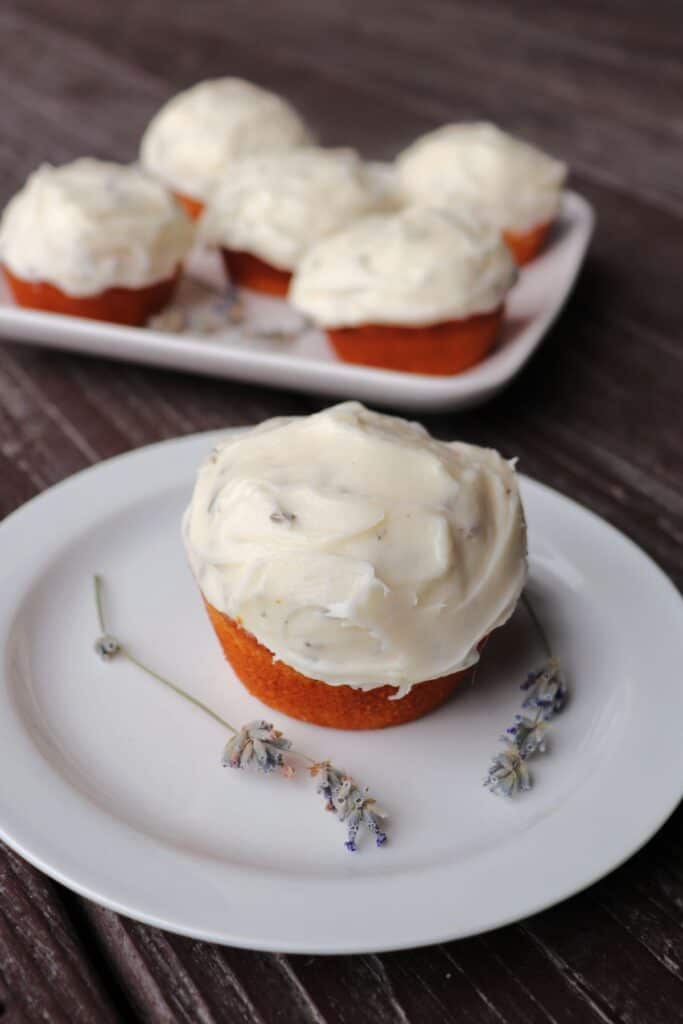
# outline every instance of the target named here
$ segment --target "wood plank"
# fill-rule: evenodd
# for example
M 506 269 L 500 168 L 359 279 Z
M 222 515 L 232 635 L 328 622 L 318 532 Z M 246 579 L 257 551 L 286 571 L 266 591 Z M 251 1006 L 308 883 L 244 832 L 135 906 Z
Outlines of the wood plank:
M 145 926 L 83 901 L 84 909 L 92 927 L 95 940 L 119 981 L 128 994 L 141 1020 L 155 1024 L 170 1022 L 186 1024 L 213 1024 L 217 1022 L 233 1022 L 241 1024 L 268 1024 L 272 1021 L 296 1021 L 302 1024 L 319 1024 L 323 1020 L 310 997 L 304 992 L 288 968 L 286 958 L 219 947 L 182 938 Z
M 643 945 L 594 902 L 591 892 L 580 896 L 564 906 L 562 915 L 547 913 L 530 920 L 524 927 L 539 949 L 564 972 L 567 979 L 575 990 L 583 995 L 598 1014 L 602 1013 L 607 1021 L 619 1021 L 625 1024 L 641 1024 L 643 1011 L 643 994 L 647 993 L 647 1020 L 653 1024 L 679 1024 L 683 1019 L 682 985 L 680 981 L 652 955 L 643 955 Z
M 56 1024 L 115 1024 L 119 1016 L 115 1002 L 89 961 L 83 941 L 76 933 L 60 901 L 58 888 L 0 843 L 0 1019 L 6 1024 L 43 1020 Z

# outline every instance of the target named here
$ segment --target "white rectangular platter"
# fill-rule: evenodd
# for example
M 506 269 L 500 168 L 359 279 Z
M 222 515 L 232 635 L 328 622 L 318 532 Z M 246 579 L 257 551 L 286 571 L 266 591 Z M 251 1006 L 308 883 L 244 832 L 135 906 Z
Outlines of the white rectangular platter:
M 506 305 L 501 341 L 487 358 L 464 374 L 436 377 L 344 364 L 331 351 L 323 333 L 304 322 L 285 302 L 244 292 L 239 297 L 240 314 L 230 323 L 224 313 L 238 309 L 223 298 L 228 290 L 217 253 L 194 252 L 170 313 L 158 318 L 156 327 L 128 327 L 18 308 L 3 284 L 0 290 L 0 338 L 213 376 L 365 401 L 417 412 L 467 408 L 485 402 L 509 383 L 531 356 L 565 304 L 585 256 L 594 225 L 594 213 L 588 201 L 569 190 L 563 194 L 562 211 L 545 251 L 521 272 Z

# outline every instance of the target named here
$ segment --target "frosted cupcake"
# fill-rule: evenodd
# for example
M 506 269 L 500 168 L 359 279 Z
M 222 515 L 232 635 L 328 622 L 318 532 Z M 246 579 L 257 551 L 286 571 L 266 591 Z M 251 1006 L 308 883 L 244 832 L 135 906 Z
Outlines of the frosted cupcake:
M 310 147 L 283 153 L 245 159 L 235 163 L 213 194 L 199 222 L 199 234 L 205 243 L 221 247 L 227 271 L 235 284 L 275 295 L 287 294 L 292 272 L 313 243 L 341 229 L 386 201 L 383 189 L 354 151 L 346 149 L 328 150 Z
M 485 639 L 511 616 L 526 580 L 525 524 L 514 467 L 494 451 L 465 444 L 437 442 L 419 425 L 369 411 L 351 401 L 306 418 L 272 420 L 221 441 L 201 466 L 183 527 L 189 561 L 223 651 L 247 689 L 266 704 L 295 718 L 344 729 L 377 728 L 411 721 L 442 703 L 477 661 Z
M 397 157 L 398 176 L 405 195 L 412 201 L 456 207 L 462 203 L 469 205 L 501 231 L 520 264 L 528 262 L 540 251 L 559 210 L 562 190 L 567 174 L 566 165 L 531 145 L 506 133 L 490 123 L 465 123 L 446 125 L 419 138 Z
M 312 142 L 310 134 L 299 115 L 287 101 L 273 93 L 239 78 L 226 77 L 201 82 L 173 97 L 154 116 L 142 138 L 140 156 L 141 164 L 174 191 L 193 217 L 198 216 L 215 185 L 231 172 L 233 161 L 246 157 L 284 151 Z
M 324 328 L 338 356 L 344 361 L 426 374 L 454 374 L 469 368 L 485 357 L 497 339 L 505 298 L 517 275 L 514 261 L 498 230 L 477 219 L 447 210 L 415 206 L 390 214 L 367 217 L 310 248 L 294 275 L 288 296 L 293 305 Z
M 24 187 L 8 204 L 0 222 L 0 262 L 16 302 L 25 307 L 128 324 L 142 324 L 169 301 L 176 285 L 183 259 L 192 243 L 193 228 L 182 208 L 160 184 L 135 167 L 86 158 L 58 167 L 43 165 L 29 177 Z

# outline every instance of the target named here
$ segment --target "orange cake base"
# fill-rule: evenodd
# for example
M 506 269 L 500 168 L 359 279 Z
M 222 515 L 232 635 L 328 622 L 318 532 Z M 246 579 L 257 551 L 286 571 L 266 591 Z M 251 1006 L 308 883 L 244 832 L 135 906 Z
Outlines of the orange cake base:
M 192 221 L 197 220 L 205 208 L 204 202 L 193 198 L 182 193 L 174 192 L 173 194 L 177 200 L 183 207 Z
M 410 327 L 379 325 L 365 325 L 351 328 L 327 329 L 327 334 L 336 354 L 344 361 L 352 363 L 431 375 L 450 375 L 462 372 L 482 360 L 494 345 L 500 326 L 503 310 L 502 306 L 493 312 L 425 327 Z
M 517 233 L 510 231 L 504 231 L 503 236 L 506 243 L 511 250 L 519 266 L 524 265 L 537 256 L 544 246 L 551 228 L 551 223 L 549 222 L 537 226 L 527 232 Z
M 17 304 L 23 307 L 97 320 L 137 326 L 144 324 L 149 317 L 158 312 L 171 301 L 179 278 L 179 270 L 172 278 L 141 288 L 113 287 L 95 295 L 83 296 L 73 296 L 46 282 L 31 282 L 17 277 L 4 265 L 2 270 Z
M 229 275 L 233 284 L 272 296 L 283 297 L 287 295 L 292 274 L 288 271 L 282 271 L 248 252 L 223 248 L 221 251 L 226 271 Z
M 383 728 L 408 722 L 420 717 L 443 703 L 459 683 L 471 674 L 466 670 L 416 685 L 404 698 L 390 700 L 398 688 L 389 685 L 366 691 L 343 685 L 333 686 L 307 677 L 281 662 L 273 661 L 272 652 L 262 645 L 235 621 L 205 601 L 208 613 L 227 660 L 250 693 L 269 706 L 292 717 L 323 726 L 349 730 Z

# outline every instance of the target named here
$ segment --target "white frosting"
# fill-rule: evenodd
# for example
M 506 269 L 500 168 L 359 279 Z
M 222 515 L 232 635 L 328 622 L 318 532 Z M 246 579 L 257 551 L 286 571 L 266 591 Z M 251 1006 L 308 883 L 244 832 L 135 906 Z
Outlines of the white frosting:
M 290 287 L 289 298 L 293 305 L 325 327 L 342 327 L 366 324 L 426 325 L 492 311 L 500 306 L 516 277 L 515 263 L 499 232 L 475 218 L 451 211 L 415 206 L 394 213 L 363 218 L 349 228 L 313 246 L 302 261 Z
M 525 523 L 514 468 L 495 451 L 460 443 L 448 444 L 432 439 L 420 425 L 372 412 L 351 401 L 305 418 L 270 420 L 249 431 L 227 437 L 202 464 L 183 525 L 190 565 L 207 602 L 237 621 L 280 660 L 311 678 L 367 690 L 391 683 L 402 697 L 415 684 L 471 666 L 478 658 L 477 643 L 512 614 L 526 579 Z
M 401 188 L 395 164 L 390 162 L 369 160 L 365 162 L 366 175 L 369 177 L 378 199 L 381 209 L 386 212 L 399 210 L 406 205 L 406 200 Z
M 408 198 L 421 203 L 445 205 L 469 204 L 499 229 L 524 232 L 554 219 L 559 209 L 561 192 L 567 173 L 566 165 L 531 145 L 506 133 L 490 123 L 465 123 L 446 125 L 419 138 L 396 158 L 400 183 Z
M 188 218 L 173 197 L 156 181 L 137 168 L 83 157 L 60 168 L 45 164 L 31 174 L 24 186 L 7 205 L 0 222 L 0 259 L 16 276 L 28 281 L 47 282 L 74 296 L 93 295 L 111 287 L 139 288 L 167 279 L 173 275 L 192 244 L 193 230 Z
M 140 158 L 143 165 L 174 189 L 194 198 L 207 199 L 214 187 L 224 176 L 235 159 L 281 151 L 310 143 L 311 137 L 301 118 L 289 103 L 277 95 L 242 79 L 228 77 L 201 82 L 171 99 L 156 114 L 145 131 L 141 144 Z
M 312 243 L 344 227 L 383 202 L 386 185 L 367 172 L 366 167 L 353 150 L 337 149 L 303 148 L 289 152 L 245 159 L 235 163 L 213 194 L 201 218 L 199 228 L 200 236 L 206 243 L 249 252 L 284 270 L 293 270 Z

